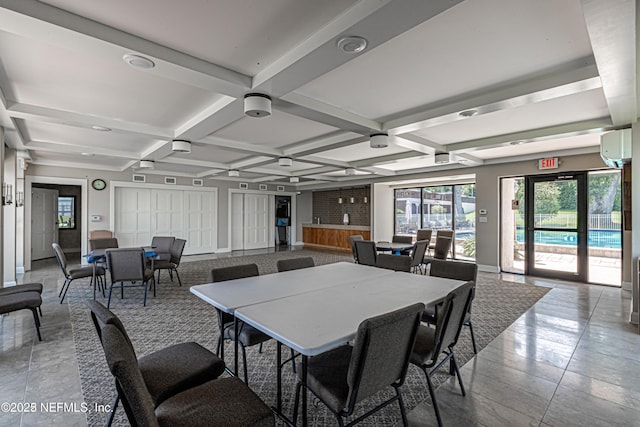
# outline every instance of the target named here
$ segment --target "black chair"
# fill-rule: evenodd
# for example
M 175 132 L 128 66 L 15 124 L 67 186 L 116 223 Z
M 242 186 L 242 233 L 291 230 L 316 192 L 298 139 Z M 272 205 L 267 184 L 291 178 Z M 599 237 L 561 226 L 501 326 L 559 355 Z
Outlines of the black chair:
M 153 269 L 158 272 L 156 284 L 160 284 L 160 276 L 161 270 L 168 270 L 171 281 L 173 282 L 173 275 L 174 271 L 180 286 L 182 286 L 178 270 L 183 252 L 187 241 L 183 239 L 174 239 L 170 252 L 170 258 L 167 260 L 159 259 L 153 261 Z
M 474 285 L 472 289 L 471 303 L 469 305 L 469 309 L 465 317 L 464 325 L 470 328 L 471 339 L 474 353 L 477 354 L 477 347 L 473 328 L 471 312 L 473 299 L 475 298 L 475 284 L 477 281 L 477 264 L 474 263 L 435 259 L 431 261 L 430 274 L 431 276 L 447 278 L 464 281 L 473 281 Z M 428 305 L 423 315 L 423 321 L 432 324 L 436 324 L 439 307 L 438 305 Z
M 429 241 L 427 240 L 418 240 L 414 245 L 411 255 L 411 269 L 414 273 L 419 272 L 422 274 L 425 274 L 425 270 L 423 269 L 423 265 L 424 257 L 428 247 Z
M 171 253 L 173 244 L 176 238 L 172 236 L 154 236 L 152 239 L 151 245 L 156 253 L 156 260 L 162 260 L 169 261 L 171 258 Z
M 10 293 L 0 293 L 0 315 L 25 309 L 28 309 L 32 312 L 37 333 L 39 341 L 42 341 L 40 330 L 40 325 L 41 325 L 37 310 L 39 309 L 42 303 L 42 299 L 39 292 L 33 290 L 31 291 L 25 291 Z
M 376 244 L 374 241 L 366 240 L 356 240 L 355 243 L 358 263 L 363 265 L 376 266 L 377 262 L 377 257 Z
M 451 364 L 450 371 L 457 376 L 463 397 L 466 394 L 458 367 L 455 359 L 454 348 L 457 342 L 471 298 L 474 282 L 468 282 L 448 294 L 443 303 L 435 327 L 421 325 L 418 332 L 411 358 L 411 363 L 421 368 L 425 374 L 434 409 L 439 426 L 443 425 L 431 378 L 440 368 L 448 362 Z M 439 362 L 440 354 L 445 355 Z
M 454 234 L 453 230 L 442 229 L 440 230 L 436 230 L 436 242 L 429 245 L 429 250 L 434 250 L 434 257 L 441 259 L 445 259 L 446 258 L 451 247 L 451 243 L 454 238 Z M 448 238 L 451 240 L 442 242 L 437 257 L 435 249 L 438 242 L 438 238 Z M 446 251 L 443 256 L 442 252 L 446 247 Z M 446 246 L 448 242 L 448 247 Z
M 412 260 L 411 257 L 403 255 L 398 255 L 386 254 L 382 253 L 377 255 L 376 266 L 382 268 L 388 269 L 396 271 L 411 272 L 411 264 Z
M 208 381 L 218 378 L 225 370 L 225 363 L 216 355 L 195 342 L 185 342 L 164 348 L 137 359 L 138 365 L 144 381 L 154 406 L 155 407 L 167 399 L 190 388 L 198 386 Z M 117 316 L 100 303 L 95 301 L 87 301 L 91 313 L 91 317 L 102 344 L 102 327 L 108 324 L 117 327 L 131 347 L 131 351 L 136 355 L 123 323 Z M 121 396 L 117 395 L 111 409 L 107 425 L 111 425 Z
M 357 252 L 355 242 L 359 240 L 364 240 L 363 236 L 361 235 L 351 235 L 350 237 L 349 235 L 349 240 L 354 260 L 354 262 L 358 262 Z
M 109 289 L 107 308 L 109 308 L 113 289 L 119 281 L 121 292 L 121 298 L 124 298 L 124 287 L 138 287 L 142 286 L 144 290 L 143 306 L 146 306 L 147 292 L 149 287 L 153 286 L 155 296 L 155 280 L 153 270 L 147 268 L 147 263 L 144 248 L 121 248 L 119 249 L 110 249 L 105 252 L 107 266 L 111 279 L 111 283 Z M 130 285 L 125 285 L 124 282 L 130 282 Z
M 412 244 L 413 242 L 413 238 L 412 236 L 402 235 L 394 235 L 392 238 L 392 243 L 399 243 Z M 400 254 L 405 255 L 410 255 L 411 251 L 411 249 L 407 250 L 404 250 L 400 252 Z
M 105 273 L 105 269 L 99 266 L 92 266 L 69 268 L 68 266 L 66 257 L 59 244 L 53 243 L 52 245 L 56 258 L 65 278 L 63 285 L 59 293 L 59 297 L 61 297 L 60 303 L 63 302 L 71 282 L 77 279 L 90 277 L 92 286 L 94 287 L 94 299 L 95 297 L 95 291 L 96 283 L 99 277 L 104 277 Z
M 244 373 L 245 383 L 248 384 L 248 374 L 246 354 L 245 348 L 262 343 L 272 338 L 255 328 L 240 321 L 238 324 L 238 342 L 242 351 Z M 244 278 L 259 276 L 259 271 L 256 264 L 248 264 L 235 266 L 216 268 L 211 270 L 211 276 L 212 282 L 219 282 Z M 235 341 L 234 320 L 234 316 L 216 308 L 218 316 L 219 336 L 217 342 L 216 355 L 223 354 L 223 340 Z
M 430 264 L 432 260 L 437 259 L 446 260 L 452 245 L 452 238 L 445 236 L 440 236 L 440 235 L 436 237 L 436 241 L 433 250 L 433 256 L 425 256 L 422 262 L 426 265 Z
M 192 426 L 274 426 L 274 417 L 269 407 L 237 377 L 220 378 L 202 383 L 172 396 L 155 406 L 138 363 L 133 348 L 120 330 L 111 323 L 101 327 L 101 337 L 106 360 L 110 370 L 116 380 L 116 387 L 131 426 L 169 426 L 173 427 Z
M 359 326 L 353 346 L 345 345 L 309 359 L 306 366 L 307 376 L 306 387 L 328 407 L 335 416 L 340 426 L 344 426 L 343 419 L 350 416 L 358 403 L 391 386 L 395 391 L 395 395 L 347 425 L 353 425 L 394 401 L 398 401 L 404 425 L 408 425 L 400 389 L 405 379 L 420 320 L 420 316 L 424 308 L 423 304 L 417 303 L 392 312 L 364 320 Z M 296 421 L 300 392 L 303 382 L 299 381 L 297 385 L 294 412 L 294 422 Z M 298 375 L 301 380 L 304 374 L 299 371 Z
M 90 250 L 101 249 L 107 249 L 118 248 L 118 242 L 117 238 L 110 237 L 112 238 L 105 238 L 93 239 L 89 240 Z
M 429 242 L 430 242 L 432 235 L 432 229 L 419 229 L 417 232 L 416 237 L 416 241 L 425 240 Z
M 314 267 L 315 265 L 314 259 L 311 257 L 300 257 L 296 258 L 277 260 L 277 271 L 281 272 L 300 269 Z

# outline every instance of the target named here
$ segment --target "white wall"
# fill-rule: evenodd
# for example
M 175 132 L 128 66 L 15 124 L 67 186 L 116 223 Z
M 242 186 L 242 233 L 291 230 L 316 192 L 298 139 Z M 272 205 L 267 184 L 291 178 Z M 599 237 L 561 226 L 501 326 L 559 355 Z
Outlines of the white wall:
M 371 199 L 372 208 L 371 219 L 372 217 L 371 239 L 378 241 L 391 241 L 393 236 L 395 223 L 394 194 L 394 189 L 387 184 L 381 183 L 372 185 L 372 201 Z
M 16 187 L 16 154 L 15 150 L 5 149 L 4 163 L 3 182 L 12 186 L 12 194 L 13 202 L 2 207 L 3 213 L 3 237 L 4 245 L 3 261 L 4 267 L 3 276 L 4 286 L 11 286 L 16 284 L 16 209 L 15 197 Z

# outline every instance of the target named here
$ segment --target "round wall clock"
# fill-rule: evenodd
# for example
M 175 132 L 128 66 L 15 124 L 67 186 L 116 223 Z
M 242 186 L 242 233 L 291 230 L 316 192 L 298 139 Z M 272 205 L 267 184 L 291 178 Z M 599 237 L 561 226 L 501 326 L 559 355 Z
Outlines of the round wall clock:
M 102 179 L 96 179 L 92 181 L 92 187 L 96 190 L 102 190 L 106 188 L 106 182 Z

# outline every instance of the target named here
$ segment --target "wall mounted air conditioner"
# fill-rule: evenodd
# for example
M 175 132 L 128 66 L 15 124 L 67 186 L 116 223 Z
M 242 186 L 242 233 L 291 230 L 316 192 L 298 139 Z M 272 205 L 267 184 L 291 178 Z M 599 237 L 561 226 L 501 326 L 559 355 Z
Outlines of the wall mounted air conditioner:
M 624 129 L 606 133 L 601 136 L 600 153 L 603 160 L 607 165 L 613 168 L 622 168 L 623 164 L 630 162 L 632 157 L 632 136 L 631 129 Z

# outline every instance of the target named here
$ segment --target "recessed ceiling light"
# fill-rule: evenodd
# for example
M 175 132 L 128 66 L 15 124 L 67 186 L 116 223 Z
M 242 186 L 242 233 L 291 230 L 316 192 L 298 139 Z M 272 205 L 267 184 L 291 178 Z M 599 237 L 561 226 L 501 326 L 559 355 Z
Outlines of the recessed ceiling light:
M 155 63 L 151 60 L 145 57 L 137 55 L 128 54 L 123 55 L 123 60 L 128 64 L 133 67 L 141 69 L 151 69 L 155 67 Z
M 357 53 L 361 52 L 366 49 L 367 44 L 367 40 L 362 37 L 356 36 L 348 36 L 339 39 L 337 43 L 338 48 L 342 51 L 346 53 Z
M 92 124 L 91 129 L 98 131 L 101 131 L 106 132 L 111 131 L 111 128 L 106 127 L 97 125 L 93 125 Z
M 478 114 L 478 110 L 472 109 L 468 110 L 466 110 L 459 113 L 459 116 L 465 118 L 472 117 Z
M 85 152 L 82 152 L 81 155 L 84 156 L 94 156 L 94 154 Z

